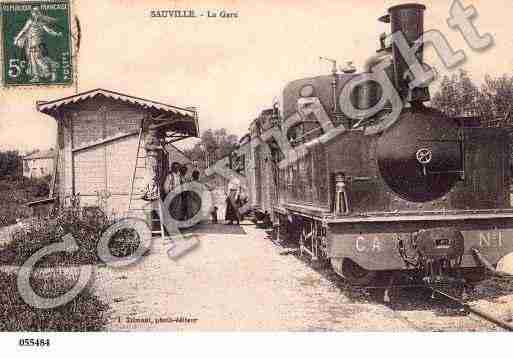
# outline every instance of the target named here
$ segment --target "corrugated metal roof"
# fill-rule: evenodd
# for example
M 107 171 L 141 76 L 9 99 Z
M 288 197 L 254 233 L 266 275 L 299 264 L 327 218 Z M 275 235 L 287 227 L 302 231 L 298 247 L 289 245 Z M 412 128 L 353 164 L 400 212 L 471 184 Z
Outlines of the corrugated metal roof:
M 40 151 L 24 157 L 22 158 L 27 160 L 32 159 L 40 159 L 53 158 L 56 156 L 56 152 L 53 150 L 49 150 L 45 151 Z

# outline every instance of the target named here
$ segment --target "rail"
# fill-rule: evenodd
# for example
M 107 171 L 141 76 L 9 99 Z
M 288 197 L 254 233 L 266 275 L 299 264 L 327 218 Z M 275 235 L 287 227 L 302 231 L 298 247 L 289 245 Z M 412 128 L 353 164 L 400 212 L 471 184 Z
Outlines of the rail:
M 462 308 L 467 311 L 472 313 L 492 323 L 508 331 L 513 331 L 513 325 L 510 324 L 500 319 L 495 317 L 488 313 L 476 307 L 463 302 L 459 299 L 452 296 L 438 289 L 430 287 L 429 289 L 435 293 L 440 295 L 448 299 L 457 304 Z

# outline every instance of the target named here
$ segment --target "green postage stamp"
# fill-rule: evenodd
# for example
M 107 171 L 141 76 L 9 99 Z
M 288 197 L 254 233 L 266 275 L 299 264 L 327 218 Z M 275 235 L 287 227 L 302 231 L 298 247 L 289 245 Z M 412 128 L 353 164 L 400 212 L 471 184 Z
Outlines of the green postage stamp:
M 71 84 L 73 79 L 70 28 L 70 10 L 69 1 L 49 1 L 15 2 L 1 3 L 1 10 L 3 49 L 3 73 L 4 85 L 8 86 L 31 85 L 64 85 Z

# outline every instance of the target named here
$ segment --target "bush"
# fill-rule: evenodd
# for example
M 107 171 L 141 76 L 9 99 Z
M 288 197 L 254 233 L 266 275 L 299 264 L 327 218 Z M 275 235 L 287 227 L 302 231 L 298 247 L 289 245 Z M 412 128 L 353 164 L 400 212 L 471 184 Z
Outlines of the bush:
M 10 176 L 3 176 L 0 181 L 0 209 L 0 226 L 15 224 L 17 219 L 30 217 L 31 211 L 27 204 L 29 202 L 48 197 L 49 193 L 49 177 L 42 179 L 36 179 L 22 178 Z
M 15 273 L 9 274 L 0 271 L 0 319 L 0 331 L 98 331 L 103 329 L 108 320 L 106 313 L 108 305 L 99 300 L 88 287 L 70 302 L 57 308 L 49 309 L 40 309 L 34 308 L 25 303 L 18 292 Z M 65 292 L 74 285 L 74 280 L 58 274 L 48 278 L 35 278 L 30 280 L 35 292 L 44 297 L 54 297 Z
M 49 182 L 46 180 L 35 180 L 28 189 L 30 191 L 30 195 L 35 199 L 42 198 L 47 198 L 49 195 L 50 191 L 49 186 Z
M 138 236 L 135 230 L 125 228 L 117 232 L 114 237 L 110 240 L 109 244 L 109 248 L 112 255 L 116 257 L 126 257 L 131 255 L 136 252 L 137 248 L 139 247 L 140 241 Z
M 41 249 L 51 244 L 61 242 L 65 235 L 71 234 L 80 248 L 73 253 L 61 252 L 54 253 L 44 257 L 36 264 L 40 266 L 96 264 L 100 261 L 97 252 L 97 247 L 103 233 L 114 221 L 108 218 L 102 211 L 89 208 L 70 207 L 57 209 L 46 218 L 39 218 L 30 222 L 26 228 L 15 229 L 12 235 L 12 239 L 0 252 L 0 264 L 8 264 L 21 265 L 34 254 Z M 125 230 L 119 230 L 109 242 L 109 247 L 114 256 L 123 257 L 133 254 L 139 245 L 139 239 L 135 231 Z
M 22 159 L 17 151 L 0 151 L 0 178 L 7 176 L 19 176 L 21 172 Z

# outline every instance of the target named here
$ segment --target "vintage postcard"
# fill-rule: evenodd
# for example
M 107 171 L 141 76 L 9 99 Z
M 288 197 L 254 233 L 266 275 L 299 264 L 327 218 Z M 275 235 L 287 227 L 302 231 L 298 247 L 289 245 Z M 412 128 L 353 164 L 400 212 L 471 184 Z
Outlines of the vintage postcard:
M 513 330 L 513 62 L 511 38 L 513 6 L 506 0 L 330 1 L 270 1 L 248 2 L 225 0 L 177 1 L 95 0 L 2 0 L 0 7 L 1 80 L 0 85 L 0 332 L 18 333 L 16 347 L 52 348 L 51 332 L 159 332 L 163 335 L 180 332 L 301 332 L 308 342 L 315 332 L 504 332 Z

